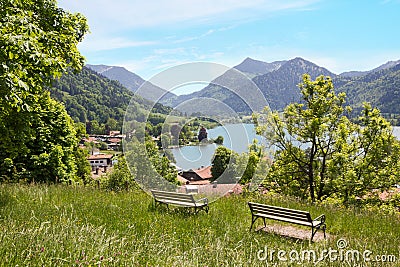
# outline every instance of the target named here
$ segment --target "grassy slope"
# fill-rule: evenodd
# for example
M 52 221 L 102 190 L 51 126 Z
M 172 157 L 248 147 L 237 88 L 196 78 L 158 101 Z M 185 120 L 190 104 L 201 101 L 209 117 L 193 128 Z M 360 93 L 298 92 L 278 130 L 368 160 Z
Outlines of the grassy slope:
M 0 185 L 0 266 L 90 266 L 198 266 L 267 266 L 257 259 L 257 252 L 266 246 L 270 249 L 297 250 L 314 249 L 318 251 L 331 248 L 336 249 L 336 243 L 339 238 L 345 238 L 349 244 L 348 248 L 362 251 L 366 249 L 371 250 L 375 254 L 395 254 L 400 262 L 400 219 L 365 211 L 345 210 L 329 207 L 308 206 L 304 204 L 282 198 L 273 198 L 245 196 L 231 196 L 212 203 L 209 215 L 203 212 L 193 215 L 175 210 L 169 212 L 163 209 L 153 210 L 151 197 L 141 192 L 120 193 L 116 194 L 88 188 L 76 188 L 60 186 L 32 186 Z M 325 242 L 311 243 L 282 237 L 278 235 L 249 231 L 251 217 L 246 203 L 250 200 L 310 211 L 313 217 L 325 212 L 327 217 L 328 233 L 335 237 Z M 344 263 L 326 261 L 317 266 L 349 266 Z M 399 266 L 395 264 L 387 264 L 383 266 Z M 281 262 L 278 266 L 287 266 Z M 375 263 L 369 266 L 379 266 Z

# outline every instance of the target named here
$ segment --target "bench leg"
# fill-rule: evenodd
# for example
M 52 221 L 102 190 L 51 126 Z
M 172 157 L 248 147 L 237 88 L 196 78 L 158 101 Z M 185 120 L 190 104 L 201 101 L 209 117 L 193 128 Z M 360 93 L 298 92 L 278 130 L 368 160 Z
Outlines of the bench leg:
M 250 232 L 252 228 L 252 227 L 254 223 L 257 219 L 259 217 L 255 216 L 252 215 L 252 221 L 251 226 L 249 230 Z
M 323 230 L 324 235 L 324 239 L 326 239 L 326 225 L 324 224 L 322 225 L 320 225 L 316 227 L 312 227 L 312 233 L 310 242 L 311 241 L 312 243 L 313 238 L 318 230 L 321 229 Z
M 312 242 L 314 236 L 317 231 L 317 228 L 316 230 L 313 226 L 312 229 L 312 233 L 310 241 Z

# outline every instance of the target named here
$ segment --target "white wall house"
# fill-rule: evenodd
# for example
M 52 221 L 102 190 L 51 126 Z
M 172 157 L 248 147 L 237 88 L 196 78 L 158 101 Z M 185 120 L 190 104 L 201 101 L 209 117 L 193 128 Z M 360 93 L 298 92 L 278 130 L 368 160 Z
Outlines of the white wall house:
M 114 155 L 108 154 L 98 154 L 94 155 L 90 155 L 88 158 L 89 164 L 93 167 L 97 167 L 112 166 L 112 160 Z

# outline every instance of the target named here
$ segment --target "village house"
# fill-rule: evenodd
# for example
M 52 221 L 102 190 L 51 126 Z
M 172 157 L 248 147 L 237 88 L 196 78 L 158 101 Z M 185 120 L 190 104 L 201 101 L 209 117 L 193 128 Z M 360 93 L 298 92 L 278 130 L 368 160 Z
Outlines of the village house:
M 87 158 L 92 168 L 101 167 L 111 167 L 113 163 L 112 162 L 114 155 L 110 154 L 94 154 L 96 155 L 91 155 Z
M 120 144 L 122 140 L 122 138 L 109 138 L 107 141 L 107 146 L 108 150 L 114 150 L 116 151 L 120 149 Z
M 109 134 L 109 136 L 116 136 L 121 135 L 121 132 L 119 131 L 110 131 Z
M 178 180 L 182 183 L 185 184 L 200 185 L 205 184 L 209 184 L 212 177 L 211 172 L 211 166 L 206 166 L 208 167 L 203 167 L 196 169 L 188 169 L 190 170 L 180 172 L 178 176 Z

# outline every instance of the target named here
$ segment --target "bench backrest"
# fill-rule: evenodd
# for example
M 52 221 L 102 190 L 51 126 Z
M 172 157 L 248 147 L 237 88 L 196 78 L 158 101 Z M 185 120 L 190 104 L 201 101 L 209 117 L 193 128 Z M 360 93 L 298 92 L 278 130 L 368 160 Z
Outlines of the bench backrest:
M 253 215 L 254 214 L 258 214 L 263 215 L 280 217 L 290 219 L 308 222 L 312 222 L 311 216 L 309 212 L 305 211 L 291 209 L 274 206 L 251 202 L 248 203 L 248 204 Z
M 194 203 L 195 201 L 193 197 L 194 196 L 190 194 L 180 193 L 171 192 L 163 191 L 151 190 L 152 193 L 154 198 L 157 200 L 162 201 L 174 201 L 181 202 Z

